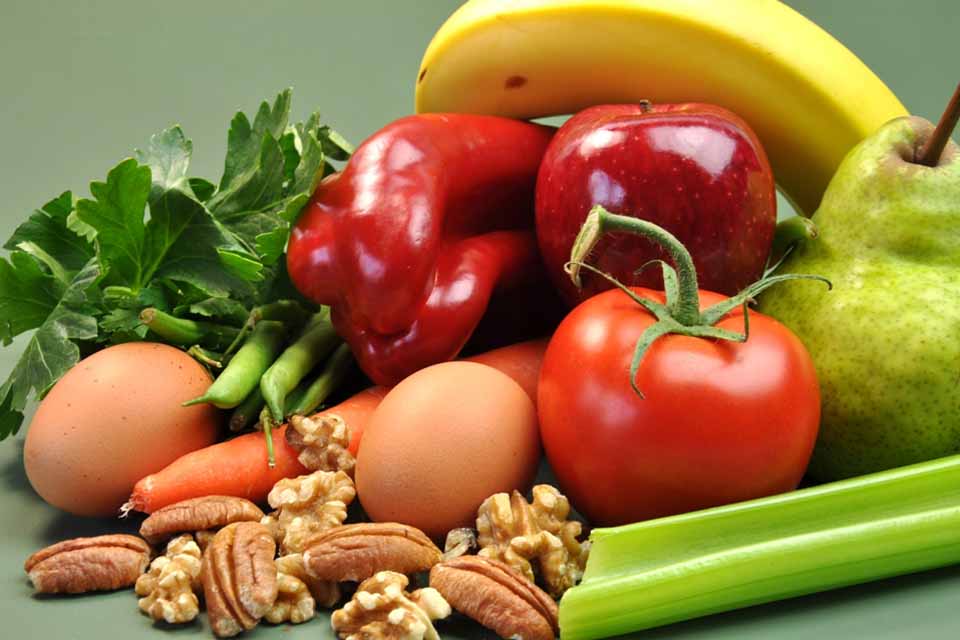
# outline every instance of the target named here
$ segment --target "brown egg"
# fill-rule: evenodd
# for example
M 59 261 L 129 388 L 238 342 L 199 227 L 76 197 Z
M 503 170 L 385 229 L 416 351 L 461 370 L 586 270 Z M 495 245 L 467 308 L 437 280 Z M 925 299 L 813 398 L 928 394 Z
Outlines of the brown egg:
M 356 468 L 356 484 L 359 498 L 367 514 L 375 521 L 395 521 L 418 527 L 439 541 L 451 528 L 473 526 L 480 503 L 493 493 L 527 488 L 535 475 L 541 451 L 535 408 L 527 393 L 512 379 L 488 365 L 460 361 L 434 365 L 409 376 L 390 391 L 375 412 L 361 439 Z
M 162 468 L 183 454 L 213 443 L 217 438 L 220 415 L 210 404 L 184 408 L 179 404 L 204 393 L 212 379 L 202 366 L 181 350 L 159 343 L 133 342 L 110 347 L 85 358 L 63 376 L 39 405 L 26 436 L 24 462 L 27 475 L 35 490 L 50 504 L 77 515 L 96 516 L 115 515 L 139 479 Z

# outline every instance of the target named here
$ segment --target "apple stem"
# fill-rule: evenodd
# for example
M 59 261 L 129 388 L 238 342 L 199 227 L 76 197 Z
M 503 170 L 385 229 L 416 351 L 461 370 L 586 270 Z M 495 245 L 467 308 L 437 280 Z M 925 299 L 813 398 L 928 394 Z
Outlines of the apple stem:
M 960 85 L 959 83 L 947 107 L 943 113 L 933 133 L 921 151 L 917 163 L 935 168 L 938 164 L 940 157 L 948 141 L 960 118 Z

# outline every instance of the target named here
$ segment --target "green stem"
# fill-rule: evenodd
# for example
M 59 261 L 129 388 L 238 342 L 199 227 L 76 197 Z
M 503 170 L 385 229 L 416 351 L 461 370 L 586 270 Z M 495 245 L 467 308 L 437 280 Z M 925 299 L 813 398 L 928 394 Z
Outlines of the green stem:
M 793 249 L 802 242 L 817 238 L 818 230 L 814 222 L 810 219 L 803 216 L 793 216 L 778 223 L 775 230 L 766 272 L 768 275 L 774 273 Z
M 197 344 L 214 349 L 223 348 L 235 339 L 240 331 L 234 327 L 207 322 L 175 317 L 156 308 L 150 307 L 142 310 L 139 317 L 140 321 L 154 333 L 166 342 L 185 347 Z
M 211 368 L 222 369 L 224 365 L 223 360 L 223 355 L 206 349 L 198 345 L 193 345 L 186 351 L 189 355 L 203 364 Z
M 565 592 L 559 608 L 560 626 L 564 640 L 591 640 L 619 635 L 715 613 L 960 562 L 960 491 L 960 455 L 756 500 L 617 527 L 594 529 L 591 535 L 592 546 L 581 584 Z
M 691 256 L 679 239 L 666 230 L 650 222 L 629 216 L 618 215 L 610 212 L 600 205 L 595 205 L 591 210 L 575 241 L 571 254 L 571 263 L 582 263 L 604 233 L 619 231 L 632 233 L 646 238 L 665 250 L 671 257 L 678 276 L 678 292 L 673 319 L 682 325 L 689 326 L 699 324 L 700 320 L 698 285 L 695 266 Z M 580 286 L 579 275 L 570 274 L 576 285 Z
M 261 412 L 260 417 L 260 422 L 261 428 L 264 434 L 268 459 L 268 467 L 272 469 L 276 467 L 275 457 L 275 453 L 272 436 L 274 426 L 277 424 L 274 420 L 268 407 L 265 406 Z
M 679 240 L 665 229 L 647 221 L 611 213 L 600 205 L 595 205 L 590 211 L 572 246 L 570 261 L 564 267 L 577 288 L 581 286 L 580 269 L 586 269 L 606 279 L 656 318 L 656 322 L 647 328 L 637 341 L 629 370 L 631 386 L 639 397 L 644 397 L 636 381 L 645 354 L 656 340 L 666 335 L 672 334 L 709 339 L 721 339 L 736 342 L 746 342 L 749 336 L 749 304 L 753 297 L 771 285 L 790 279 L 815 279 L 831 285 L 824 277 L 806 274 L 766 276 L 734 296 L 716 303 L 701 313 L 696 270 L 691 256 Z M 675 269 L 663 262 L 666 305 L 643 298 L 612 276 L 587 265 L 584 260 L 596 246 L 603 234 L 612 231 L 628 232 L 647 238 L 669 253 L 674 263 Z M 737 306 L 743 306 L 744 331 L 742 334 L 713 326 Z M 796 237 L 816 228 L 802 223 L 794 223 L 787 229 Z

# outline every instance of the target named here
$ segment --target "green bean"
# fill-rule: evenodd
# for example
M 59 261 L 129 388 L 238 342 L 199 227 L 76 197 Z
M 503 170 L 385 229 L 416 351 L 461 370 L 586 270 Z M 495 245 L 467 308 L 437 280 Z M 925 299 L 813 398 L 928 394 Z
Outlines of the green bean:
M 284 416 L 284 406 L 287 396 L 314 367 L 327 356 L 340 341 L 329 319 L 329 310 L 325 308 L 313 316 L 300 337 L 283 352 L 263 375 L 260 381 L 261 390 L 270 413 L 276 422 L 282 421 Z
M 264 400 L 258 384 L 242 403 L 236 407 L 232 413 L 228 423 L 230 432 L 237 432 L 241 431 L 257 420 L 259 415 L 264 407 Z
M 176 317 L 153 307 L 141 311 L 139 318 L 141 323 L 148 327 L 152 332 L 167 342 L 184 347 L 199 344 L 205 347 L 215 349 L 222 349 L 231 343 L 239 334 L 239 329 L 225 325 Z
M 235 408 L 257 387 L 261 377 L 271 366 L 281 349 L 287 333 L 287 327 L 280 321 L 263 321 L 257 324 L 250 336 L 232 359 L 230 363 L 210 386 L 202 396 L 184 403 L 184 407 L 200 403 L 210 403 L 220 408 Z
M 300 303 L 294 300 L 280 300 L 255 307 L 250 312 L 247 319 L 234 340 L 227 348 L 225 353 L 230 354 L 239 347 L 246 336 L 260 320 L 273 320 L 282 321 L 291 331 L 300 330 L 307 318 L 307 312 Z
M 306 415 L 312 412 L 324 402 L 348 374 L 354 361 L 352 353 L 348 345 L 341 344 L 326 363 L 320 375 L 304 389 L 301 395 L 287 404 L 286 414 L 291 415 Z

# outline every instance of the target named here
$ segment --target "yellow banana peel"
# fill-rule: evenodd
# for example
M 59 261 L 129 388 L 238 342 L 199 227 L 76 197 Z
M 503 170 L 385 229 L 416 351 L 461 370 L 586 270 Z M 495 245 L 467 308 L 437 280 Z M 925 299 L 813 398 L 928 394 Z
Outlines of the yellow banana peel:
M 852 147 L 890 119 L 907 114 L 906 109 L 881 79 L 834 37 L 792 9 L 775 0 L 470 0 L 451 16 L 434 37 L 423 57 L 416 87 L 416 112 L 467 112 L 525 118 L 570 114 L 595 104 L 636 102 L 645 99 L 655 102 L 705 102 L 720 105 L 740 115 L 755 129 L 768 154 L 780 189 L 801 213 L 812 214 L 837 166 Z

